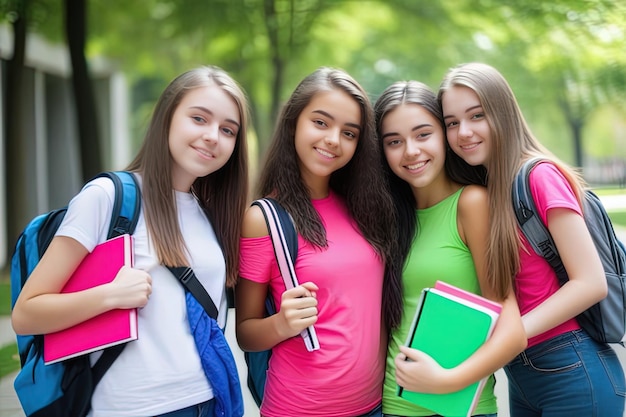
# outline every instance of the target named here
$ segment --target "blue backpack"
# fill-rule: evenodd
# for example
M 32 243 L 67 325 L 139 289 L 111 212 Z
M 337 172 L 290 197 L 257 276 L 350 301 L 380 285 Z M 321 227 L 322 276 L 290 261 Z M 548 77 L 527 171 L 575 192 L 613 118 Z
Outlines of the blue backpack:
M 31 417 L 85 417 L 89 411 L 93 390 L 104 374 L 123 349 L 125 344 L 115 346 L 104 350 L 102 355 L 92 369 L 90 365 L 89 354 L 48 365 L 43 364 L 43 335 L 17 335 L 17 342 L 21 365 L 21 370 L 16 377 L 14 387 L 26 416 Z M 18 238 L 12 258 L 10 275 L 12 302 L 13 307 L 23 286 L 53 238 L 66 213 L 67 206 L 38 216 L 29 223 Z M 115 186 L 115 197 L 113 211 L 107 238 L 134 232 L 139 215 L 141 204 L 140 191 L 132 172 L 103 172 L 97 176 L 110 178 Z
M 590 190 L 586 190 L 584 197 L 584 218 L 603 265 L 608 287 L 608 296 L 576 317 L 578 322 L 596 341 L 607 343 L 623 343 L 626 339 L 626 249 L 621 241 L 617 238 L 610 220 L 599 198 Z M 543 159 L 534 158 L 527 161 L 516 176 L 512 191 L 514 209 L 520 228 L 536 253 L 545 258 L 555 272 L 561 285 L 567 282 L 568 276 L 555 245 L 548 230 L 538 215 L 529 186 L 529 176 L 533 167 Z

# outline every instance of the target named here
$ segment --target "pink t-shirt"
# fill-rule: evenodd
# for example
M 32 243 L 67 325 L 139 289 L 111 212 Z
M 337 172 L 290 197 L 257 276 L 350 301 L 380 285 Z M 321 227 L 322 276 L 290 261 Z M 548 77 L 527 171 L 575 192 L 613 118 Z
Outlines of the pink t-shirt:
M 520 252 L 520 270 L 515 279 L 518 303 L 522 315 L 530 311 L 543 302 L 559 289 L 558 281 L 555 273 L 544 258 L 536 254 L 529 243 L 523 238 L 525 249 Z M 539 163 L 530 173 L 530 188 L 539 216 L 547 226 L 547 211 L 556 208 L 564 208 L 572 210 L 582 216 L 581 208 L 571 187 L 566 179 L 554 165 L 549 163 Z M 542 334 L 529 339 L 528 347 L 535 345 L 565 332 L 581 328 L 574 317 Z
M 327 198 L 313 201 L 313 205 L 321 217 L 327 233 L 328 248 L 320 250 L 298 236 L 298 251 L 295 269 L 299 282 L 313 281 L 318 287 L 318 320 L 315 326 L 321 349 L 313 352 L 307 351 L 302 338 L 297 336 L 284 341 L 274 347 L 270 361 L 261 413 L 268 417 L 329 415 L 338 416 L 353 416 L 365 413 L 375 407 L 381 400 L 385 361 L 386 343 L 381 343 L 381 306 L 384 265 L 373 249 L 358 231 L 343 201 L 332 192 Z M 266 237 L 241 239 L 241 253 L 240 274 L 242 278 L 263 283 L 268 281 L 277 306 L 285 289 L 274 255 L 270 238 Z

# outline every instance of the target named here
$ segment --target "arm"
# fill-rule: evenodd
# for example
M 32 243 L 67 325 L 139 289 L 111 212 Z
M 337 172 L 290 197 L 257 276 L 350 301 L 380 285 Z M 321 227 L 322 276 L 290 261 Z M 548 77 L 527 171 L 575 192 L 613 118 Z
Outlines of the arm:
M 579 314 L 605 297 L 608 291 L 603 268 L 591 237 L 582 216 L 571 210 L 563 208 L 554 208 L 547 211 L 547 218 L 548 228 L 558 250 L 569 277 L 569 281 L 550 297 L 523 317 L 524 326 L 529 337 L 533 337 L 542 333 Z
M 239 346 L 246 351 L 260 351 L 269 349 L 286 339 L 297 335 L 303 330 L 317 321 L 317 302 L 315 298 L 315 291 L 319 288 L 310 282 L 304 283 L 290 290 L 284 292 L 281 297 L 281 303 L 278 313 L 265 318 L 265 300 L 267 296 L 269 287 L 268 283 L 258 283 L 241 277 L 235 291 L 236 311 L 236 334 Z M 249 238 L 267 236 L 268 232 L 261 208 L 253 206 L 246 211 L 242 229 L 242 237 Z
M 89 251 L 74 239 L 63 236 L 57 236 L 53 240 L 26 282 L 17 300 L 12 313 L 12 324 L 16 334 L 40 334 L 54 332 L 74 325 L 111 309 L 142 307 L 146 304 L 151 290 L 151 279 L 147 272 L 125 267 L 121 269 L 112 283 L 78 292 L 61 294 L 61 290 L 73 272 Z
M 489 236 L 488 198 L 485 188 L 474 186 L 467 186 L 461 195 L 458 207 L 458 219 L 459 233 L 471 251 L 482 293 L 485 297 L 502 303 L 503 308 L 492 335 L 471 357 L 452 369 L 444 369 L 430 357 L 422 352 L 402 347 L 400 354 L 396 361 L 398 384 L 409 390 L 433 393 L 444 393 L 453 392 L 490 375 L 503 366 L 526 347 L 527 341 L 516 300 L 512 289 L 505 300 L 498 299 L 486 280 L 486 249 Z M 413 361 L 403 361 L 405 355 Z

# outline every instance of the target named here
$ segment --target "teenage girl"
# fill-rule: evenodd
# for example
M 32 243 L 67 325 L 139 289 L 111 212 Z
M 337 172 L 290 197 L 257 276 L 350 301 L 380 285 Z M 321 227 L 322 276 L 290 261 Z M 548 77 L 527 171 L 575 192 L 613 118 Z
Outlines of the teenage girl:
M 282 109 L 260 178 L 257 196 L 273 196 L 292 215 L 298 234 L 298 248 L 295 271 L 301 285 L 286 292 L 276 263 L 266 224 L 259 208 L 253 205 L 246 212 L 241 243 L 240 279 L 236 288 L 237 336 L 240 347 L 248 352 L 272 349 L 261 412 L 265 417 L 304 416 L 380 416 L 381 390 L 384 374 L 386 331 L 381 318 L 382 295 L 386 261 L 390 256 L 394 237 L 391 198 L 384 184 L 374 131 L 372 107 L 367 95 L 354 79 L 340 69 L 320 68 L 302 80 Z M 321 348 L 308 352 L 299 333 L 309 325 L 314 324 Z M 264 319 L 265 299 L 269 289 L 279 312 Z
M 625 389 L 624 372 L 613 349 L 606 344 L 593 340 L 577 323 L 575 316 L 605 297 L 608 290 L 602 265 L 582 216 L 581 201 L 584 184 L 579 175 L 545 149 L 531 133 L 510 87 L 502 75 L 493 67 L 478 62 L 459 66 L 449 71 L 441 85 L 439 98 L 442 105 L 449 147 L 470 165 L 485 167 L 491 209 L 490 214 L 491 229 L 487 263 L 490 274 L 515 277 L 513 283 L 528 339 L 528 348 L 505 367 L 509 382 L 509 398 L 512 417 L 525 416 L 560 417 L 571 416 L 618 417 L 623 415 Z M 556 275 L 546 261 L 534 251 L 520 233 L 512 206 L 511 190 L 515 175 L 527 159 L 537 156 L 548 159 L 534 168 L 530 175 L 531 191 L 541 219 L 550 231 L 569 277 L 565 285 L 559 286 Z
M 233 286 L 237 276 L 240 231 L 247 196 L 247 156 L 246 151 L 247 101 L 243 91 L 229 75 L 217 67 L 202 67 L 183 73 L 171 82 L 158 100 L 141 149 L 127 169 L 135 174 L 141 185 L 142 209 L 134 236 L 134 268 L 123 267 L 111 283 L 75 293 L 60 294 L 61 289 L 82 259 L 106 238 L 114 197 L 113 183 L 105 178 L 90 181 L 70 203 L 67 213 L 52 242 L 23 288 L 12 313 L 13 326 L 17 334 L 41 334 L 60 330 L 114 308 L 138 308 L 138 340 L 128 343 L 97 386 L 92 398 L 91 416 L 213 416 L 216 391 L 209 381 L 208 369 L 204 368 L 187 320 L 185 293 L 182 286 L 165 266 L 190 266 L 219 309 L 219 326 L 224 327 L 226 311 L 225 284 Z M 232 416 L 242 414 L 241 393 L 232 398 Z
M 389 86 L 376 101 L 375 112 L 379 141 L 385 159 L 387 174 L 395 203 L 401 257 L 396 259 L 402 270 L 402 299 L 403 313 L 400 325 L 391 332 L 387 354 L 387 365 L 383 396 L 383 411 L 386 416 L 434 416 L 434 412 L 399 397 L 396 392 L 398 385 L 411 391 L 434 393 L 450 393 L 461 389 L 484 378 L 489 377 L 477 406 L 473 411 L 473 416 L 495 416 L 497 412 L 493 373 L 526 347 L 526 339 L 510 281 L 500 276 L 493 277 L 497 282 L 489 281 L 485 261 L 489 229 L 489 212 L 486 188 L 478 185 L 464 185 L 465 181 L 459 176 L 449 175 L 446 170 L 454 166 L 463 171 L 463 177 L 469 176 L 474 169 L 461 161 L 447 149 L 441 110 L 434 92 L 422 83 L 414 81 L 400 81 Z M 404 346 L 423 288 L 434 286 L 438 279 L 503 304 L 503 310 L 492 336 L 475 354 L 453 369 L 444 369 L 425 353 Z

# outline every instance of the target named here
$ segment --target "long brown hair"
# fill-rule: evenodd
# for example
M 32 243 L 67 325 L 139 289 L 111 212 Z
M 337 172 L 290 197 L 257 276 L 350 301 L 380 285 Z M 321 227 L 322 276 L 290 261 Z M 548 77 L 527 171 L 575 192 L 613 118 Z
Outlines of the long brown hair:
M 158 100 L 141 148 L 126 170 L 139 172 L 142 176 L 143 207 L 147 228 L 161 263 L 170 266 L 184 266 L 189 265 L 186 248 L 178 223 L 171 171 L 172 161 L 168 143 L 169 133 L 172 117 L 177 107 L 188 92 L 196 88 L 211 85 L 216 85 L 223 89 L 235 102 L 239 110 L 240 126 L 233 154 L 223 167 L 207 176 L 195 179 L 190 191 L 195 195 L 208 216 L 224 253 L 226 264 L 227 286 L 233 286 L 236 282 L 238 273 L 239 253 L 239 241 L 243 216 L 246 207 L 248 190 L 247 136 L 248 114 L 248 102 L 245 94 L 236 81 L 222 69 L 214 66 L 204 66 L 187 71 L 175 78 L 165 89 Z
M 493 67 L 480 63 L 467 63 L 451 69 L 443 79 L 438 95 L 439 104 L 446 91 L 455 86 L 467 87 L 476 93 L 480 102 L 491 131 L 491 152 L 487 169 L 487 185 L 490 202 L 490 216 L 491 222 L 489 244 L 487 250 L 487 270 L 489 283 L 502 294 L 507 293 L 513 284 L 513 280 L 520 267 L 519 251 L 523 247 L 512 205 L 511 194 L 514 178 L 524 161 L 535 156 L 540 156 L 552 162 L 567 179 L 580 202 L 583 194 L 584 182 L 578 173 L 556 157 L 535 138 L 525 120 L 512 90 L 503 76 Z
M 358 226 L 360 231 L 386 264 L 394 254 L 395 228 L 392 199 L 385 182 L 375 134 L 372 105 L 365 91 L 353 78 L 342 70 L 323 67 L 313 72 L 301 81 L 282 108 L 259 180 L 257 197 L 272 195 L 283 205 L 292 216 L 297 229 L 304 239 L 316 246 L 322 248 L 327 246 L 326 232 L 319 216 L 312 204 L 309 192 L 301 177 L 295 145 L 295 134 L 298 117 L 317 93 L 324 91 L 337 90 L 345 92 L 355 100 L 361 111 L 361 131 L 354 156 L 345 166 L 331 174 L 329 186 L 332 190 L 343 198 L 352 217 Z M 383 308 L 385 312 L 386 297 L 383 297 Z M 390 272 L 388 271 L 385 278 L 386 283 Z

